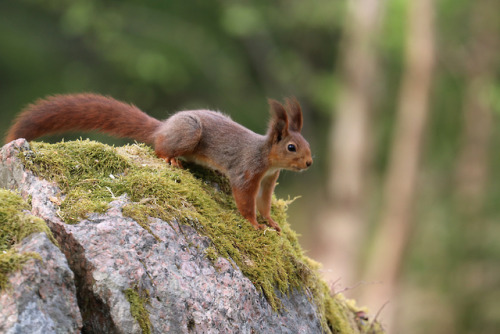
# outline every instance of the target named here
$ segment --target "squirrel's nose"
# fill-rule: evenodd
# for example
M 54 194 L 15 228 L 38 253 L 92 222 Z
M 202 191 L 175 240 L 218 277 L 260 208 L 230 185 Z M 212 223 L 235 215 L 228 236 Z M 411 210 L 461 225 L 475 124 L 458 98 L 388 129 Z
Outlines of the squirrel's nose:
M 311 160 L 307 161 L 306 162 L 306 166 L 309 167 L 312 165 L 313 161 Z

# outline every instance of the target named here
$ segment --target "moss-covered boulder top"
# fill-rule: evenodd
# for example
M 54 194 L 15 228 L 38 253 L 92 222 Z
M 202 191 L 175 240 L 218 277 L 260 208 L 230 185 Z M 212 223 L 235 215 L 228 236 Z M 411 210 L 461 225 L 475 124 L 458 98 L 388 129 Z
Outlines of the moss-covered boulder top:
M 358 316 L 358 309 L 340 295 L 332 295 L 326 284 L 319 279 L 316 263 L 306 257 L 286 219 L 287 200 L 273 200 L 272 214 L 283 230 L 280 236 L 272 228 L 257 232 L 237 211 L 226 179 L 214 172 L 192 166 L 182 169 L 174 168 L 157 159 L 151 149 L 142 145 L 132 145 L 116 148 L 90 141 L 80 141 L 52 144 L 31 142 L 31 149 L 18 140 L 8 145 L 18 145 L 17 157 L 26 172 L 48 181 L 46 187 L 57 185 L 58 190 L 51 190 L 45 205 L 54 209 L 57 215 L 46 213 L 47 209 L 35 208 L 52 228 L 75 274 L 80 306 L 86 328 L 97 330 L 110 326 L 124 332 L 157 332 L 168 331 L 209 333 L 218 331 L 279 333 L 310 332 L 355 333 L 380 331 L 379 325 Z M 27 186 L 22 186 L 25 194 L 34 194 Z M 92 297 L 82 292 L 94 289 Z M 123 314 L 128 314 L 132 320 L 123 320 Z

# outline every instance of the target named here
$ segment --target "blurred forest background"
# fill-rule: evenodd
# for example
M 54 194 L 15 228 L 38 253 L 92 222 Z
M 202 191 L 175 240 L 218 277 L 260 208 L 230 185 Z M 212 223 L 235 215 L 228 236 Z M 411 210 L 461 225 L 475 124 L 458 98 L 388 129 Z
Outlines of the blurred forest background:
M 283 172 L 277 191 L 278 197 L 301 196 L 289 208 L 291 226 L 302 234 L 301 242 L 311 257 L 323 263 L 323 272 L 334 293 L 340 292 L 369 307 L 371 317 L 377 316 L 391 333 L 498 333 L 500 322 L 500 162 L 496 151 L 500 146 L 499 126 L 500 100 L 500 3 L 495 0 L 388 0 L 188 1 L 17 0 L 0 2 L 0 131 L 4 134 L 16 113 L 33 100 L 51 94 L 93 91 L 128 101 L 160 119 L 177 110 L 191 108 L 217 108 L 256 132 L 264 133 L 268 117 L 267 97 L 278 98 L 294 95 L 302 102 L 305 120 L 304 135 L 310 142 L 316 159 L 312 169 L 302 174 Z M 91 134 L 92 138 L 117 145 L 125 142 Z M 88 135 L 78 134 L 64 138 L 73 139 Z

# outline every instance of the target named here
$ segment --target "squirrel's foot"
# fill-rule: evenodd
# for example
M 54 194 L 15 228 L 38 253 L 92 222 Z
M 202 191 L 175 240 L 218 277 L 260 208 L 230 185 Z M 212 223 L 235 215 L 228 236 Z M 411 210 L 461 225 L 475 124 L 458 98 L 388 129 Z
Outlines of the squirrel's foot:
M 279 234 L 281 233 L 281 229 L 280 227 L 272 218 L 268 217 L 267 220 L 267 221 L 269 225 L 270 226 L 275 229 L 278 233 Z
M 178 159 L 174 157 L 164 157 L 166 158 L 162 158 L 167 162 L 165 163 L 169 164 L 174 167 L 181 168 L 181 169 L 183 168 L 182 164 L 179 159 Z
M 258 230 L 262 230 L 266 228 L 266 226 L 262 224 L 260 224 L 256 221 L 250 221 L 250 222 L 254 228 L 254 229 Z

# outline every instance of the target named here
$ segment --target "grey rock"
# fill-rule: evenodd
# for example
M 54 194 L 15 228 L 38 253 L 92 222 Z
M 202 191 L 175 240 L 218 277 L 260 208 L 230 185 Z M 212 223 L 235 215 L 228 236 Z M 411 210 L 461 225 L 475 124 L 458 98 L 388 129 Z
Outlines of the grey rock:
M 24 239 L 16 248 L 19 253 L 34 252 L 39 254 L 43 261 L 34 258 L 25 263 L 21 270 L 12 273 L 9 277 L 9 288 L 2 291 L 0 295 L 0 332 L 10 334 L 38 333 L 42 334 L 57 333 L 79 333 L 82 326 L 82 318 L 77 304 L 73 273 L 69 268 L 65 256 L 48 238 L 44 233 L 36 233 Z
M 90 291 L 99 301 L 108 306 L 107 313 L 99 315 L 113 324 L 108 330 L 123 333 L 140 333 L 139 325 L 130 317 L 130 305 L 124 294 L 125 289 L 135 287 L 140 291 L 148 291 L 149 301 L 145 306 L 148 311 L 153 333 L 321 333 L 321 328 L 314 306 L 303 293 L 294 292 L 289 296 L 281 296 L 286 312 L 274 313 L 268 303 L 241 271 L 226 259 L 218 258 L 214 266 L 206 257 L 204 251 L 210 244 L 208 238 L 200 236 L 192 227 L 180 225 L 175 221 L 165 222 L 155 218 L 149 227 L 159 240 L 131 219 L 122 216 L 121 209 L 129 200 L 123 196 L 111 203 L 111 208 L 104 214 L 96 214 L 76 225 L 66 226 L 67 232 L 76 240 L 75 247 L 71 252 L 70 265 L 80 271 L 75 275 L 84 277 L 85 290 Z M 102 330 L 99 323 L 85 323 L 92 327 L 91 332 L 98 332 Z

